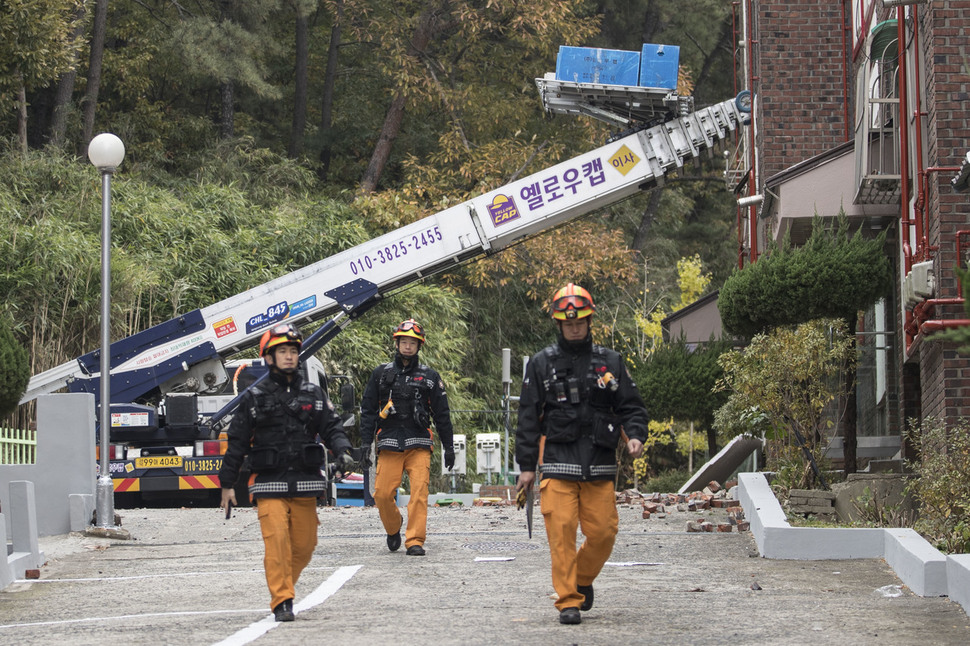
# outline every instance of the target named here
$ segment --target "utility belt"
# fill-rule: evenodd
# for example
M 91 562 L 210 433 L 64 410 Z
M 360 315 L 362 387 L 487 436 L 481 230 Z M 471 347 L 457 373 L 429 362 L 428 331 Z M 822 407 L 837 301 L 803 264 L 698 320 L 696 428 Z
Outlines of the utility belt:
M 282 450 L 275 446 L 257 446 L 252 449 L 249 456 L 251 471 L 258 474 L 278 471 L 288 468 L 304 470 L 320 469 L 325 461 L 324 447 L 318 443 L 308 443 L 294 451 Z
M 544 415 L 544 426 L 546 442 L 555 443 L 572 443 L 584 436 L 591 437 L 594 445 L 609 449 L 616 449 L 620 442 L 622 435 L 622 425 L 618 416 L 604 411 L 594 410 L 588 415 L 581 415 L 575 407 L 562 407 L 549 410 Z
M 424 401 L 418 400 L 408 401 L 398 407 L 393 399 L 389 399 L 380 412 L 380 417 L 386 422 L 382 425 L 387 428 L 409 428 L 412 424 L 423 430 L 430 427 L 431 419 Z

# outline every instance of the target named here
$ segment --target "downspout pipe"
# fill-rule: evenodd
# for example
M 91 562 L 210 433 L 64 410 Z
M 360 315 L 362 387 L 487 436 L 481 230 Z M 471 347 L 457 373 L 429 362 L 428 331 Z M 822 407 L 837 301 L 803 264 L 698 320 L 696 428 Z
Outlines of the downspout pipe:
M 753 71 L 753 50 L 755 42 L 753 38 L 753 20 L 752 16 L 753 0 L 747 0 L 746 23 L 746 47 L 748 74 L 748 88 L 751 93 L 752 103 L 749 128 L 750 138 L 750 174 L 748 184 L 749 196 L 755 196 L 758 191 L 757 180 L 756 131 L 755 124 L 757 119 L 756 114 L 758 109 L 754 82 L 755 78 Z M 752 263 L 757 261 L 758 256 L 757 213 L 757 205 L 752 204 L 749 208 L 750 239 L 750 259 Z
M 897 46 L 899 61 L 898 89 L 899 101 L 900 173 L 900 234 L 903 268 L 902 275 L 906 275 L 911 271 L 913 262 L 913 251 L 910 243 L 911 231 L 910 233 L 911 220 L 909 216 L 909 196 L 908 129 L 907 125 L 908 101 L 906 90 L 906 75 L 905 20 L 904 8 L 901 6 L 896 8 L 897 28 Z M 914 314 L 904 308 L 905 351 L 908 353 L 920 330 L 915 325 Z
M 899 57 L 899 77 L 898 81 L 899 93 L 899 128 L 900 132 L 901 222 L 903 249 L 904 275 L 911 271 L 913 262 L 913 253 L 911 244 L 909 228 L 913 222 L 909 216 L 909 203 L 910 197 L 908 185 L 909 173 L 909 155 L 907 114 L 908 102 L 906 76 L 905 19 L 904 7 L 900 6 L 897 10 L 897 33 Z
M 849 0 L 844 0 L 841 4 L 841 21 L 842 43 L 842 71 L 843 97 L 849 97 L 848 84 L 848 71 L 850 55 L 847 48 L 846 5 Z M 852 130 L 850 121 L 848 100 L 843 100 L 843 116 L 845 128 L 845 141 L 849 141 L 852 137 L 851 130 Z

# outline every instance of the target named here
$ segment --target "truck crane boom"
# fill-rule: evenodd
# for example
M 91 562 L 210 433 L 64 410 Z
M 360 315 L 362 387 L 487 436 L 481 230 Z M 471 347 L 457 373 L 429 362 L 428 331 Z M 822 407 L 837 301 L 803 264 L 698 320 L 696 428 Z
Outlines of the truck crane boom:
M 314 353 L 354 319 L 394 291 L 424 278 L 493 253 L 661 184 L 668 173 L 724 142 L 745 122 L 734 99 L 688 113 L 691 102 L 666 91 L 559 81 L 548 78 L 536 80 L 546 109 L 551 113 L 591 115 L 631 129 L 603 146 L 522 178 L 206 307 L 189 312 L 110 344 L 110 468 L 116 497 L 138 495 L 141 499 L 210 494 L 221 487 L 217 476 L 225 446 L 221 427 L 237 404 L 243 384 L 266 375 L 262 362 L 231 360 L 237 353 L 255 346 L 266 328 L 284 319 L 299 325 L 327 319 L 305 340 L 301 358 L 309 379 L 325 387 L 327 378 Z M 100 353 L 99 349 L 32 377 L 20 403 L 63 389 L 91 393 L 100 407 Z M 674 109 L 682 115 L 651 126 L 658 116 Z
M 732 99 L 645 129 L 434 214 L 207 307 L 190 312 L 111 344 L 111 393 L 113 402 L 143 401 L 155 392 L 214 392 L 229 378 L 222 366 L 226 358 L 255 345 L 265 328 L 285 318 L 301 325 L 342 312 L 352 313 L 363 298 L 381 298 L 391 291 L 474 258 L 495 253 L 519 241 L 663 183 L 665 174 L 726 140 L 743 119 Z M 99 394 L 100 350 L 32 377 L 20 403 L 63 388 Z

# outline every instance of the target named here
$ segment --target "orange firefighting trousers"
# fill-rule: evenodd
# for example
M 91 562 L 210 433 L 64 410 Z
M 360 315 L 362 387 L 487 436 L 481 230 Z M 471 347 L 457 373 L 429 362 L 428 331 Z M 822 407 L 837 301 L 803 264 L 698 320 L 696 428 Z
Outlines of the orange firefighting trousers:
M 384 450 L 379 453 L 377 461 L 375 487 L 373 496 L 383 525 L 387 534 L 396 534 L 402 526 L 403 518 L 396 504 L 395 493 L 402 481 L 403 472 L 407 472 L 410 484 L 410 497 L 408 505 L 408 517 L 405 535 L 405 546 L 423 545 L 426 538 L 428 495 L 430 476 L 431 452 L 425 449 L 410 449 L 403 452 Z
M 585 597 L 577 591 L 577 585 L 591 585 L 611 554 L 618 530 L 618 520 L 613 481 L 578 482 L 545 477 L 540 482 L 540 503 L 546 529 L 551 556 L 553 585 L 558 597 L 554 605 L 560 611 L 568 607 L 580 607 Z M 586 541 L 576 550 L 577 525 L 581 528 Z
M 313 497 L 292 498 L 260 498 L 256 501 L 259 521 L 264 542 L 264 567 L 267 584 L 271 595 L 271 608 L 275 608 L 278 604 L 295 596 L 295 585 L 302 571 L 310 561 L 317 543 L 318 521 L 316 508 L 317 500 Z

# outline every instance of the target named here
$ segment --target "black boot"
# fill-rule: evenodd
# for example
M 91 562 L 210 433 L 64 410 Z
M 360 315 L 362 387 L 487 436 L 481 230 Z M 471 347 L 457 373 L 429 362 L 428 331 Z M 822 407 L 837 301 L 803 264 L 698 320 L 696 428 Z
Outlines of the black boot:
M 294 621 L 295 617 L 292 606 L 292 599 L 289 599 L 282 602 L 273 609 L 274 615 L 277 622 L 285 622 Z
M 581 615 L 579 609 L 573 607 L 563 608 L 560 614 L 559 620 L 561 624 L 580 624 L 582 621 Z
M 401 528 L 399 528 L 398 532 L 394 534 L 388 534 L 386 540 L 388 549 L 392 552 L 396 551 L 401 547 L 402 541 L 401 532 Z M 402 520 L 401 527 L 403 527 L 403 518 Z
M 593 607 L 594 595 L 593 585 L 591 584 L 587 586 L 581 585 L 577 586 L 577 591 L 586 597 L 580 607 L 582 611 L 587 611 Z

